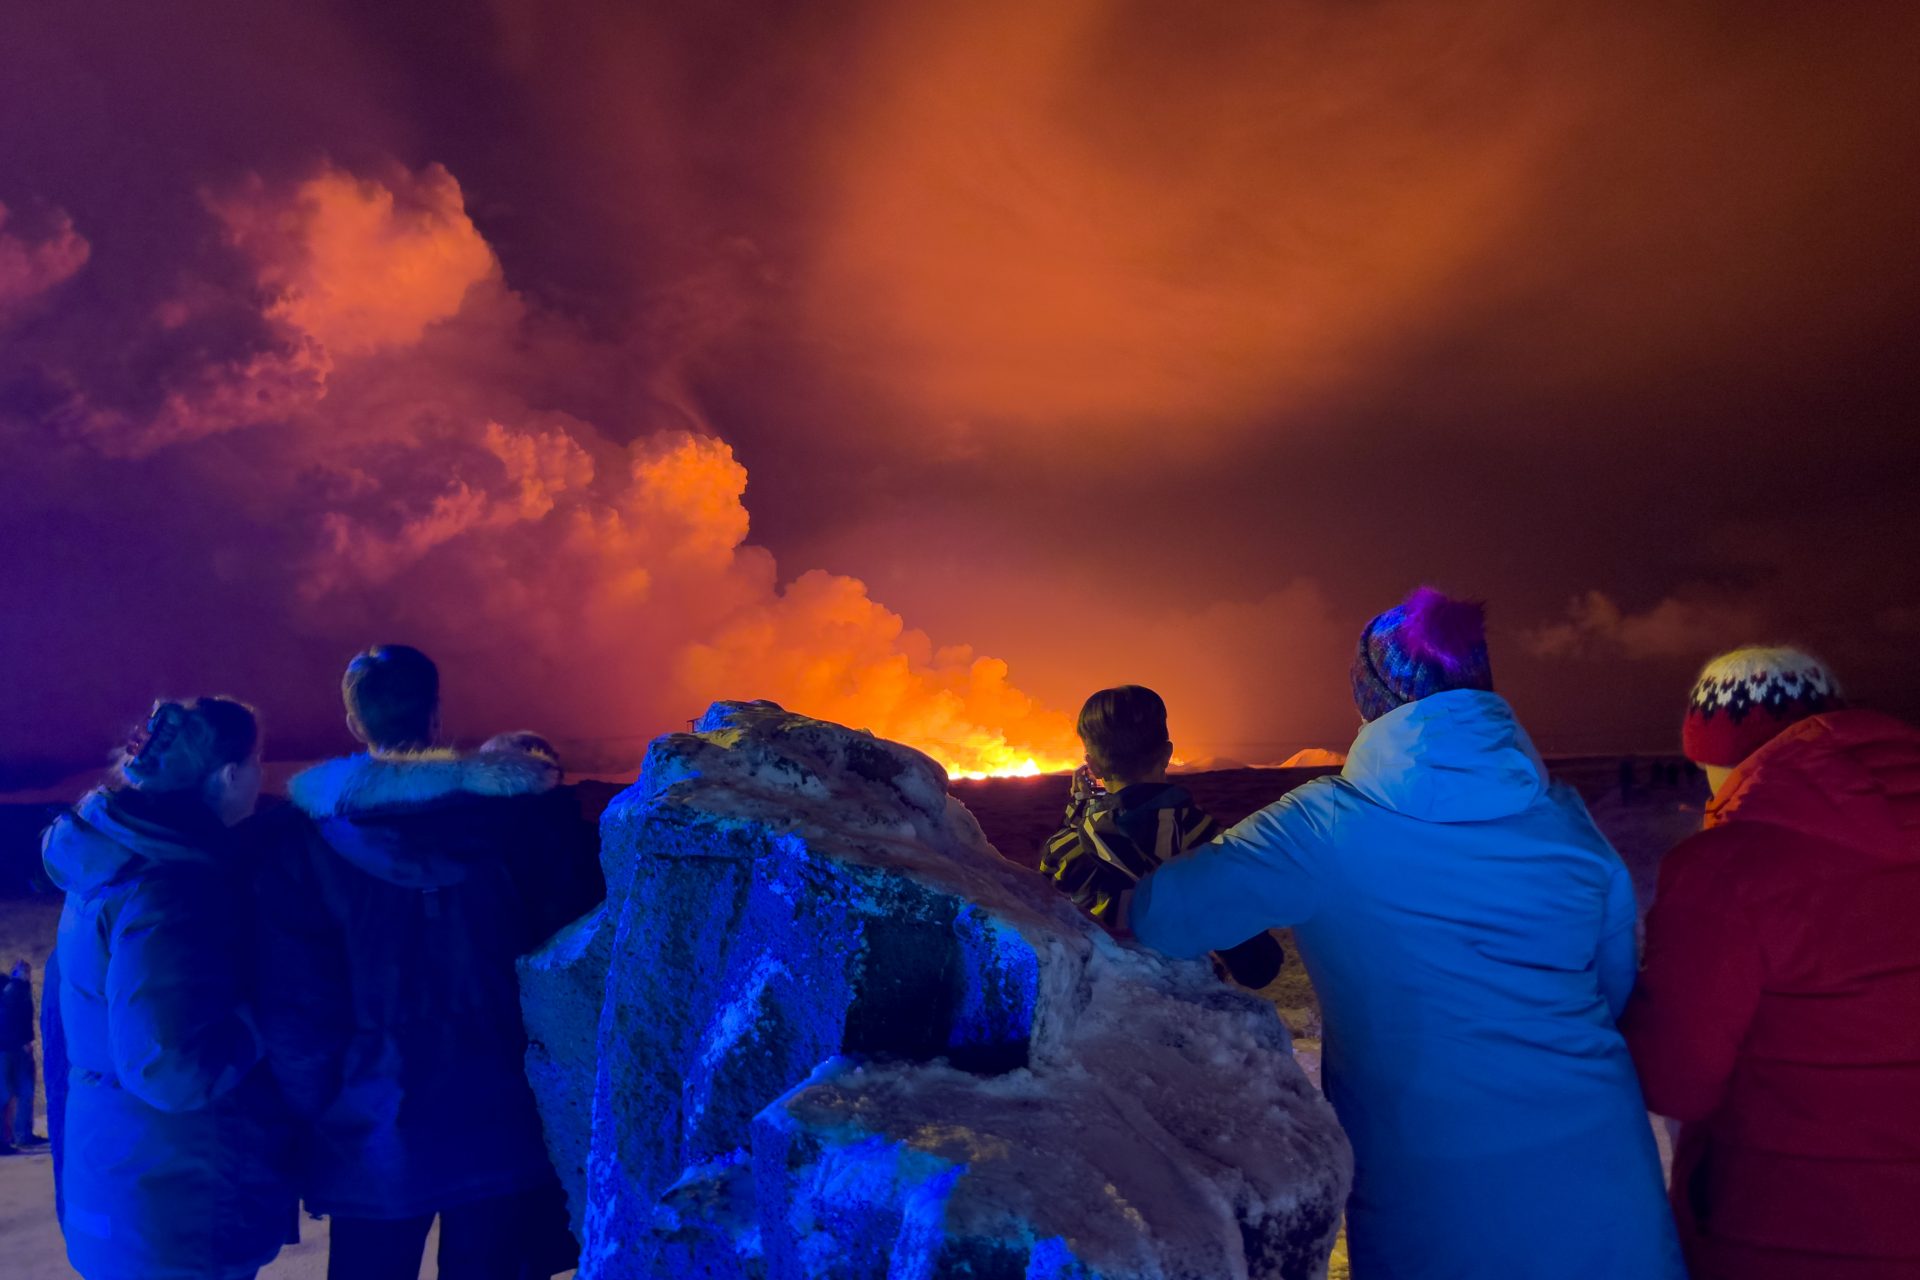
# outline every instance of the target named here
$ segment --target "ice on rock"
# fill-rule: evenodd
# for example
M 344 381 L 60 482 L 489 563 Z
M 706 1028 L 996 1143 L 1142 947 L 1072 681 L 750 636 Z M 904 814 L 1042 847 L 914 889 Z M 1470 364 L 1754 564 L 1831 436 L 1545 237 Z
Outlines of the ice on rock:
M 1251 1277 L 1296 1280 L 1323 1275 L 1350 1177 L 1351 1156 L 1331 1111 L 1293 1062 L 1285 1029 L 1269 1005 L 1220 985 L 1202 965 L 1175 963 L 1113 942 L 1031 873 L 997 857 L 933 760 L 901 746 L 761 703 L 717 703 L 690 733 L 661 737 L 602 823 L 609 902 L 522 964 L 531 1074 L 583 1243 L 583 1280 L 694 1276 L 765 1280 L 1097 1280 Z

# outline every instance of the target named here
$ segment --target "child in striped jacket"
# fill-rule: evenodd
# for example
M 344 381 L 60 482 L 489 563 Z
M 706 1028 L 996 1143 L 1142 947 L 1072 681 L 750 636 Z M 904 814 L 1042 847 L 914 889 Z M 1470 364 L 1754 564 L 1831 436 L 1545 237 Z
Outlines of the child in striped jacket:
M 1137 881 L 1161 864 L 1214 838 L 1220 826 L 1194 804 L 1188 790 L 1166 779 L 1172 751 L 1164 702 L 1152 689 L 1131 685 L 1097 691 L 1083 705 L 1077 727 L 1086 750 L 1086 763 L 1076 772 L 1064 824 L 1045 844 L 1040 868 L 1069 899 L 1111 930 L 1123 918 L 1122 903 Z M 1285 961 L 1284 951 L 1270 933 L 1262 933 L 1215 956 L 1216 971 L 1245 987 L 1259 989 L 1274 981 Z

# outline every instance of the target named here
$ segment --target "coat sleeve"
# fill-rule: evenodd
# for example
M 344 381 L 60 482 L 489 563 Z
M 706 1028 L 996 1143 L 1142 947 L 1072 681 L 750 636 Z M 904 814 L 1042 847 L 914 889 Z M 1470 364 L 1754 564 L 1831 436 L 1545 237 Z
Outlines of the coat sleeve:
M 508 870 L 525 913 L 526 934 L 519 948 L 523 954 L 539 949 L 559 930 L 593 910 L 606 899 L 607 890 L 599 858 L 598 829 L 583 817 L 574 796 L 563 789 L 518 803 L 517 834 L 505 851 Z
M 1742 903 L 1729 889 L 1720 832 L 1707 832 L 1676 847 L 1662 866 L 1657 897 L 1648 917 L 1646 961 L 1621 1024 L 1638 1070 L 1649 1109 L 1687 1123 L 1704 1119 L 1719 1107 L 1765 985 L 1761 939 Z
M 1616 862 L 1609 884 L 1601 938 L 1596 957 L 1599 985 L 1612 1017 L 1617 1020 L 1622 1016 L 1635 983 L 1638 969 L 1637 912 L 1631 877 L 1624 864 Z
M 291 1108 L 309 1118 L 323 1110 L 336 1094 L 351 1026 L 351 980 L 342 933 L 330 910 L 307 848 L 311 828 L 296 814 L 274 828 L 265 841 L 255 885 L 258 934 L 258 980 L 256 1008 L 270 1068 Z
M 1174 957 L 1189 958 L 1238 945 L 1266 929 L 1301 924 L 1319 909 L 1320 882 L 1317 870 L 1319 841 L 1312 818 L 1296 792 L 1244 820 L 1213 841 L 1168 862 L 1143 879 L 1131 897 L 1127 919 L 1134 936 L 1145 945 Z
M 170 871 L 143 875 L 131 888 L 111 927 L 106 978 L 110 1052 L 121 1087 L 160 1111 L 179 1112 L 203 1108 L 231 1091 L 260 1059 L 263 1050 L 256 1028 L 244 1010 L 236 955 L 218 942 L 231 936 L 235 921 L 221 918 L 221 898 L 196 881 L 202 876 Z
M 1043 875 L 1056 879 L 1062 866 L 1079 852 L 1082 843 L 1081 829 L 1090 809 L 1090 802 L 1085 798 L 1071 797 L 1067 803 L 1061 824 L 1046 840 L 1041 849 L 1039 868 Z

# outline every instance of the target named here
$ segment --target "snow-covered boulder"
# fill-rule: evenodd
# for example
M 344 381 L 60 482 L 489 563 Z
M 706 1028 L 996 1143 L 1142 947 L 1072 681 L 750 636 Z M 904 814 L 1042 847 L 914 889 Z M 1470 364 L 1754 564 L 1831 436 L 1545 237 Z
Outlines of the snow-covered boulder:
M 690 733 L 661 737 L 602 823 L 610 902 L 522 965 L 532 1078 L 583 1240 L 583 1280 L 694 1276 L 788 1280 L 1254 1277 L 1289 1280 L 1323 1275 L 1350 1177 L 1351 1155 L 1331 1111 L 1293 1062 L 1285 1029 L 1270 1005 L 1222 986 L 1202 964 L 1174 962 L 1114 943 L 1030 873 L 997 857 L 933 760 L 899 745 L 762 704 L 717 703 Z

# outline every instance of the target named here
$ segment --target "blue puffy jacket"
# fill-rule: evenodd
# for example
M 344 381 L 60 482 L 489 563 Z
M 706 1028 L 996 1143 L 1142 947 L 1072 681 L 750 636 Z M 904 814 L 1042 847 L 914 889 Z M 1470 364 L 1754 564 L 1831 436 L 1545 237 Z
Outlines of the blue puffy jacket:
M 473 1201 L 529 1191 L 556 1182 L 525 1068 L 526 1043 L 514 960 L 602 897 L 593 833 L 547 763 L 513 753 L 437 754 L 356 756 L 326 762 L 293 778 L 260 891 L 263 926 L 261 1023 L 274 1073 L 310 1131 L 301 1191 L 311 1211 L 353 1218 L 396 1219 L 432 1214 Z
M 1326 1088 L 1356 1151 L 1356 1179 L 1347 1217 L 1355 1280 L 1466 1280 L 1483 1277 L 1550 1277 L 1554 1280 L 1670 1280 L 1684 1275 L 1657 1154 L 1633 1067 L 1615 1023 L 1635 980 L 1635 906 L 1628 873 L 1570 788 L 1552 783 L 1505 700 L 1487 691 L 1451 691 L 1402 706 L 1362 728 L 1341 775 L 1312 781 L 1141 883 L 1130 916 L 1139 941 L 1173 955 L 1194 956 L 1265 928 L 1291 925 L 1324 1010 Z
M 238 842 L 197 800 L 96 790 L 48 830 L 44 848 L 47 871 L 67 895 L 58 935 L 60 1009 L 71 1073 L 62 1146 L 64 1226 L 70 1261 L 87 1280 L 157 1280 L 250 1275 L 276 1255 L 294 1218 L 286 1116 L 262 1060 L 263 1048 L 248 1008 L 253 932 L 246 870 Z

